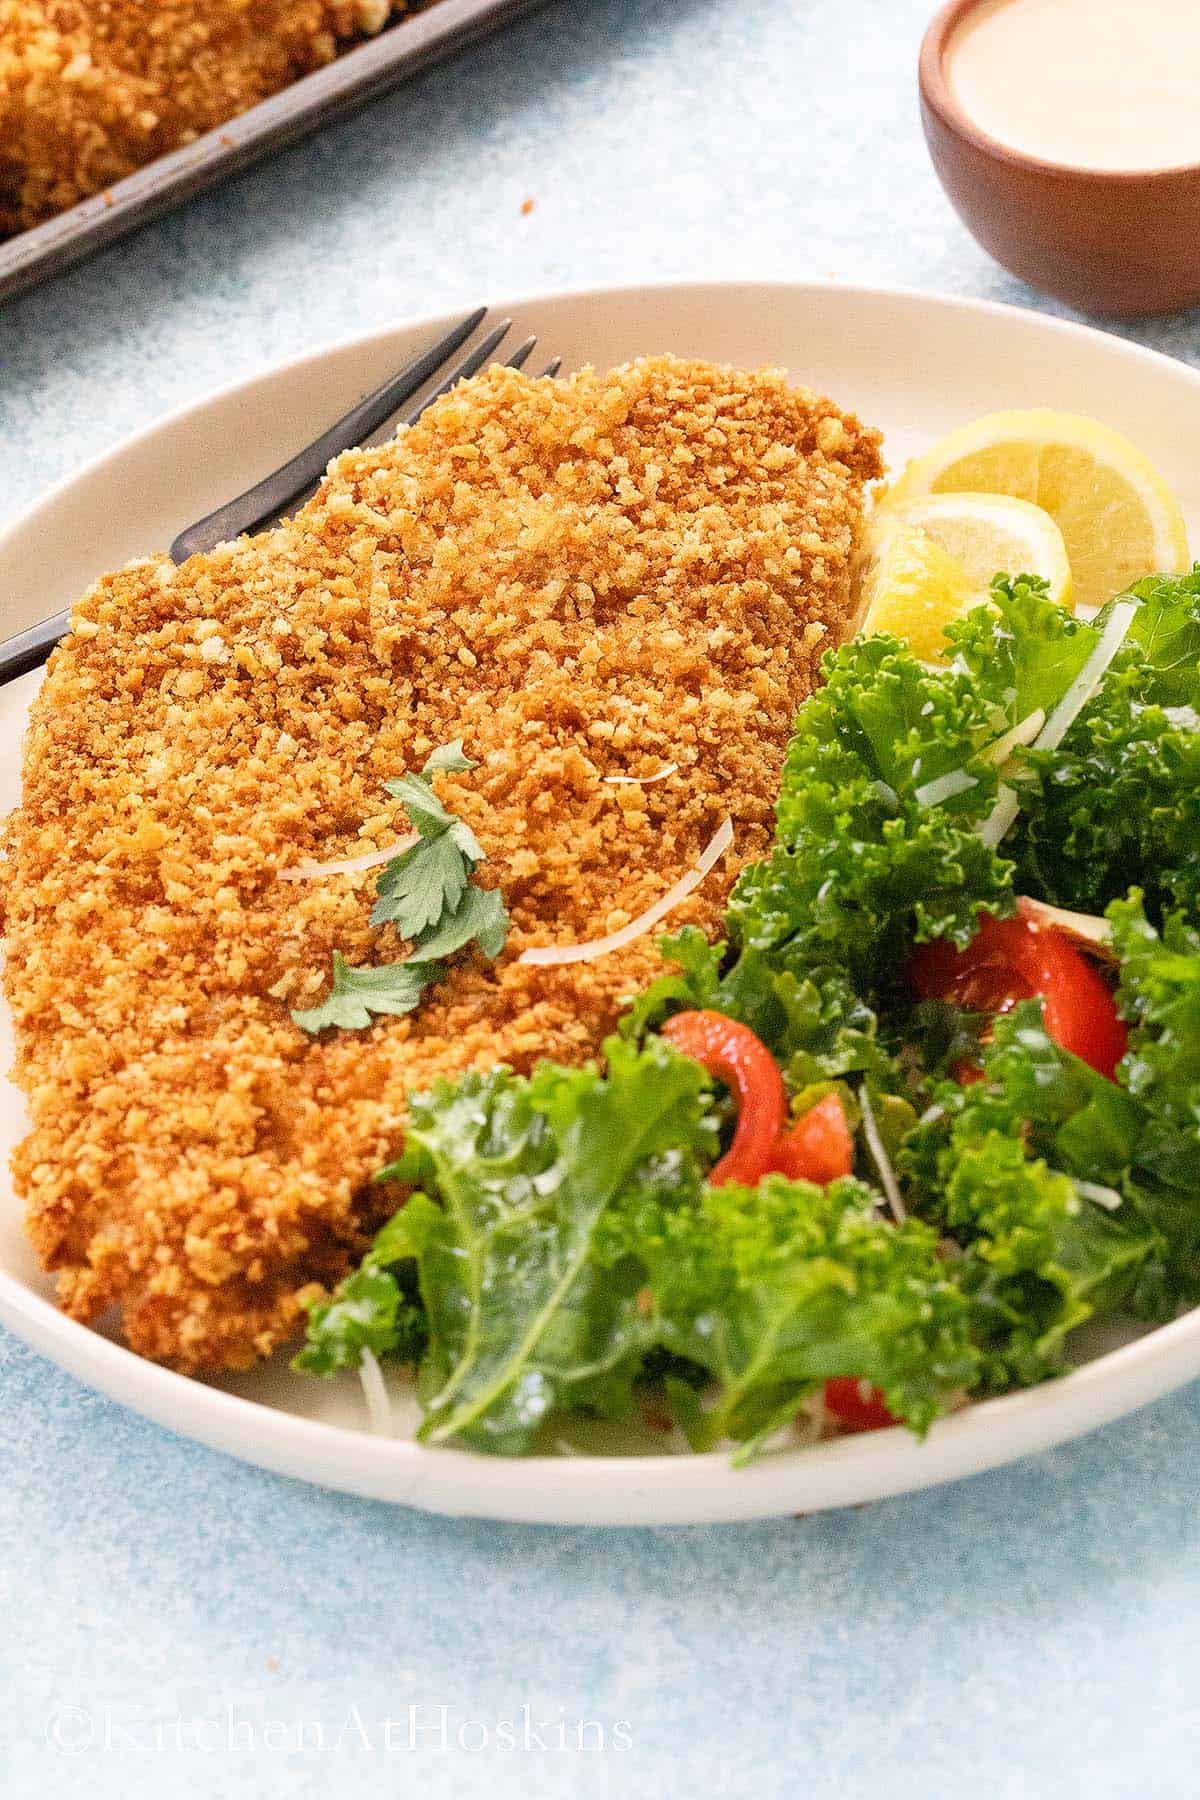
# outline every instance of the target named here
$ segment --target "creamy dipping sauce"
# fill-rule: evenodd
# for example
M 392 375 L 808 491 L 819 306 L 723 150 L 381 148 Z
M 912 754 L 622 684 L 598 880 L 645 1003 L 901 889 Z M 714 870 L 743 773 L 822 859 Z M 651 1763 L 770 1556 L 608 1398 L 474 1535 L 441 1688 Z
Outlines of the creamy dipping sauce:
M 1003 144 L 1047 161 L 1106 171 L 1156 169 L 1200 162 L 1200 0 L 988 0 L 970 12 L 949 41 L 947 62 L 949 83 L 958 103 L 980 129 Z

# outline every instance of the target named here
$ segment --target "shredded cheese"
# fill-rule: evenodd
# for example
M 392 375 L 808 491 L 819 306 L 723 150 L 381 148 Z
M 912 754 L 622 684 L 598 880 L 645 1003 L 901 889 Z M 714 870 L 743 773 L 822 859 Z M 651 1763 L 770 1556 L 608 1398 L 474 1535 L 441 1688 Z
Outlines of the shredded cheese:
M 888 1204 L 896 1223 L 903 1223 L 907 1215 L 898 1184 L 879 1131 L 865 1081 L 860 1086 L 858 1096 L 862 1115 L 863 1127 L 869 1150 L 875 1163 Z
M 1032 926 L 1049 926 L 1059 930 L 1098 957 L 1114 960 L 1111 925 L 1104 917 L 1060 908 L 1024 895 L 1017 895 L 1017 914 Z
M 379 1364 L 371 1349 L 362 1347 L 359 1372 L 372 1431 L 381 1436 L 394 1436 L 394 1431 L 391 1403 Z
M 603 778 L 605 784 L 620 785 L 651 785 L 669 777 L 673 773 L 677 772 L 679 766 L 677 762 L 670 762 L 652 776 L 646 777 L 637 777 L 626 775 L 614 775 Z
M 996 766 L 1002 766 L 1009 758 L 1015 749 L 1033 743 L 1047 721 L 1044 709 L 1038 708 L 990 745 L 983 753 L 984 760 Z
M 572 945 L 550 946 L 527 949 L 517 960 L 522 964 L 549 967 L 594 960 L 617 951 L 644 934 L 680 904 L 704 879 L 732 844 L 734 833 L 731 819 L 727 818 L 718 829 L 693 868 L 683 876 L 655 903 L 619 930 L 599 939 Z
M 333 875 L 358 873 L 384 864 L 403 853 L 419 840 L 415 832 L 383 849 L 377 849 L 358 856 L 321 863 L 303 862 L 278 872 L 278 879 L 289 881 L 309 880 Z
M 1138 601 L 1122 601 L 1115 604 L 1098 642 L 1084 666 L 1050 714 L 1033 747 L 1039 750 L 1056 749 L 1071 725 L 1096 692 L 1108 668 L 1120 650 L 1139 608 Z
M 979 826 L 978 833 L 987 849 L 995 849 L 1007 834 L 1020 811 L 1020 802 L 1014 790 L 1006 784 L 1001 784 L 996 802 L 991 813 Z
M 956 769 L 926 783 L 914 790 L 914 799 L 920 807 L 933 807 L 979 784 L 978 778 L 961 769 Z
M 1056 749 L 1072 724 L 1096 692 L 1106 672 L 1122 646 L 1139 607 L 1137 601 L 1118 601 L 1114 606 L 1098 642 L 1082 668 L 1051 712 L 1031 746 L 1035 750 Z M 1020 807 L 1019 798 L 1010 786 L 1002 785 L 994 810 L 979 826 L 979 835 L 988 848 L 997 848 L 1017 817 Z
M 1122 1204 L 1123 1197 L 1116 1189 L 1103 1184 L 1072 1178 L 1077 1194 L 1111 1211 L 1118 1209 Z

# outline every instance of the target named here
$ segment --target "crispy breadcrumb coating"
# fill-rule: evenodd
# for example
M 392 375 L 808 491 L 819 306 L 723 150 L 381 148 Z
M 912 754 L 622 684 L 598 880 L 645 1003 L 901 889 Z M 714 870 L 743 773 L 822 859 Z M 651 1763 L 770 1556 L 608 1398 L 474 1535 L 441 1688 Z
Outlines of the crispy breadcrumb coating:
M 522 948 L 611 932 L 658 898 L 732 814 L 736 849 L 670 920 L 716 930 L 736 867 L 765 849 L 788 730 L 825 648 L 846 634 L 864 483 L 880 474 L 878 435 L 775 373 L 748 374 L 662 357 L 557 383 L 498 369 L 458 388 L 385 447 L 346 454 L 294 522 L 175 567 L 157 555 L 100 580 L 82 600 L 32 710 L 21 806 L 7 824 L 7 984 L 33 1126 L 13 1161 L 33 1240 L 69 1314 L 90 1321 L 118 1305 L 133 1348 L 188 1370 L 244 1366 L 295 1332 L 304 1284 L 336 1279 L 394 1198 L 363 1182 L 402 1142 L 405 1090 L 472 1066 L 589 1057 L 625 997 L 660 968 L 655 933 L 600 961 L 551 970 L 517 965 Z M 390 844 L 407 826 L 382 784 L 460 735 L 480 766 L 436 783 L 488 852 L 478 878 L 503 890 L 513 921 L 508 947 L 494 965 L 468 952 L 412 1016 L 307 1038 L 288 1014 L 325 993 L 334 946 L 353 962 L 394 959 L 403 946 L 369 925 L 373 874 L 282 882 L 279 870 Z M 652 786 L 606 784 L 609 774 L 652 775 L 670 761 L 678 772 Z
M 0 237 L 33 226 L 228 120 L 334 57 L 342 40 L 381 28 L 391 13 L 405 9 L 391 0 L 0 0 Z

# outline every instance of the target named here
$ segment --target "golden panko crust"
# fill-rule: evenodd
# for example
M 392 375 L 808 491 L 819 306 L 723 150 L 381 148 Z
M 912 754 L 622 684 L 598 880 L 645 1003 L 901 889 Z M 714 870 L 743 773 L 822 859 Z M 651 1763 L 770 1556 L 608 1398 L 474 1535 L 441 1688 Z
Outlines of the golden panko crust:
M 341 40 L 379 28 L 404 5 L 385 0 L 0 0 L 0 237 L 31 227 L 237 115 L 335 56 Z
M 659 970 L 655 933 L 598 962 L 553 969 L 517 966 L 525 946 L 597 937 L 635 916 L 691 865 L 726 814 L 736 825 L 735 851 L 670 920 L 716 930 L 736 866 L 765 849 L 790 721 L 816 680 L 820 652 L 846 633 L 864 484 L 880 473 L 878 435 L 774 373 L 746 374 L 665 357 L 555 383 L 497 369 L 458 388 L 385 447 L 345 454 L 295 521 L 175 567 L 156 555 L 100 580 L 82 600 L 32 711 L 21 806 L 7 824 L 7 984 L 33 1126 L 13 1161 L 33 1240 L 69 1313 L 87 1321 L 118 1305 L 133 1348 L 188 1370 L 245 1366 L 295 1332 L 304 1284 L 337 1279 L 389 1203 L 363 1182 L 402 1142 L 405 1091 L 473 1066 L 589 1057 L 624 998 Z M 508 947 L 494 965 L 470 952 L 411 1016 L 310 1039 L 289 1018 L 326 991 L 333 947 L 354 961 L 394 959 L 403 946 L 368 924 L 375 877 L 361 873 L 298 883 L 277 878 L 302 858 L 333 859 L 393 843 L 407 826 L 382 784 L 460 735 L 480 766 L 436 781 L 488 852 L 479 879 L 502 890 L 513 918 Z M 653 786 L 609 784 L 611 774 L 652 775 L 669 761 L 679 770 Z

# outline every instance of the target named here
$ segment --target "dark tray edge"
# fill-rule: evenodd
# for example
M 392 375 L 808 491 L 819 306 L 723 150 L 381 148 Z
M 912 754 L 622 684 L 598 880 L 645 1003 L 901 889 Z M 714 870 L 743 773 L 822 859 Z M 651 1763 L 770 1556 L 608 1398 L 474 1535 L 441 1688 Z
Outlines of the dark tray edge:
M 428 9 L 395 25 L 187 146 L 158 159 L 101 194 L 84 200 L 60 215 L 0 245 L 0 303 L 58 273 L 199 192 L 351 111 L 432 65 L 479 40 L 546 0 L 438 0 Z

